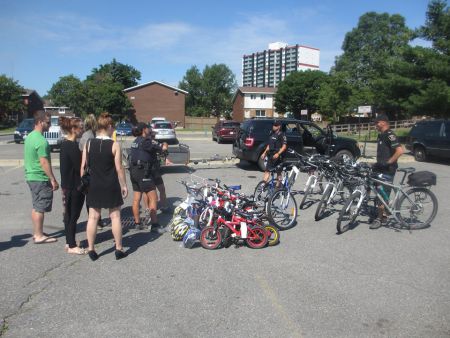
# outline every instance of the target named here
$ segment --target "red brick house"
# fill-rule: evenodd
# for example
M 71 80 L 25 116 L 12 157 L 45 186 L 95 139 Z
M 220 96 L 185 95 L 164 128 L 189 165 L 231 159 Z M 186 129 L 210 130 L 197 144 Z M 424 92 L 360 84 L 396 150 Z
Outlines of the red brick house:
M 44 109 L 44 102 L 37 92 L 35 90 L 31 89 L 25 89 L 25 91 L 22 95 L 23 101 L 25 106 L 25 110 L 23 116 L 23 118 L 33 118 L 34 114 L 38 111 Z
M 178 126 L 184 126 L 185 122 L 185 98 L 188 92 L 172 86 L 156 81 L 150 82 L 124 89 L 124 93 L 129 99 L 133 106 L 133 110 L 132 113 L 137 121 L 148 123 L 153 117 L 164 117 L 170 121 L 178 122 Z

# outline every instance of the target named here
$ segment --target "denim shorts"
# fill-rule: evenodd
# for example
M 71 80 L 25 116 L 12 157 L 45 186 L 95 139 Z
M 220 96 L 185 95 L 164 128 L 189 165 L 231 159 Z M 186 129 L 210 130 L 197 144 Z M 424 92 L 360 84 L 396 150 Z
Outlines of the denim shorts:
M 38 212 L 42 213 L 46 212 L 50 212 L 52 210 L 53 192 L 52 186 L 50 181 L 42 182 L 44 181 L 27 181 L 31 192 L 33 209 Z

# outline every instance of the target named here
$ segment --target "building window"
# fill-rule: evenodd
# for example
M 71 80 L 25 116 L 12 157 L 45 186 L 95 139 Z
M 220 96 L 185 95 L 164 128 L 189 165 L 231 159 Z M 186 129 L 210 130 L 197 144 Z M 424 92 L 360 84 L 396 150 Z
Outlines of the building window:
M 264 117 L 266 116 L 265 111 L 266 110 L 256 110 L 256 117 Z
M 260 97 L 261 100 L 265 100 L 266 99 L 266 95 L 265 94 L 261 94 Z
M 256 99 L 256 95 L 255 94 L 251 94 L 250 97 L 252 100 Z

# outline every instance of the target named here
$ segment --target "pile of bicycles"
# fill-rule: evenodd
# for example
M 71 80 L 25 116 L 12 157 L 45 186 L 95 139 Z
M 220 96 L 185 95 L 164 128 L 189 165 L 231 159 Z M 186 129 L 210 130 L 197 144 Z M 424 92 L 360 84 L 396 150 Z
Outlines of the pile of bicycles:
M 169 225 L 173 240 L 183 240 L 183 243 L 188 243 L 187 247 L 190 247 L 193 240 L 199 240 L 202 246 L 207 249 L 216 249 L 220 247 L 228 247 L 234 244 L 238 245 L 244 243 L 251 248 L 257 249 L 278 244 L 280 236 L 279 231 L 275 226 L 271 225 L 264 208 L 259 207 L 252 197 L 239 193 L 241 186 L 228 186 L 215 179 L 202 178 L 191 174 L 189 180 L 179 182 L 186 188 L 187 198 L 174 210 L 174 215 Z

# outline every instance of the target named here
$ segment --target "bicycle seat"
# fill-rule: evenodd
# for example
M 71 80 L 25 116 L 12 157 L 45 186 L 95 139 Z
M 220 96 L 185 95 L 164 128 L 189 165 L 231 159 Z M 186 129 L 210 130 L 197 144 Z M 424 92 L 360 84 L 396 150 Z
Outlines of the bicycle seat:
M 402 172 L 408 173 L 412 173 L 416 171 L 416 169 L 412 167 L 408 167 L 406 168 L 398 168 L 397 171 Z

